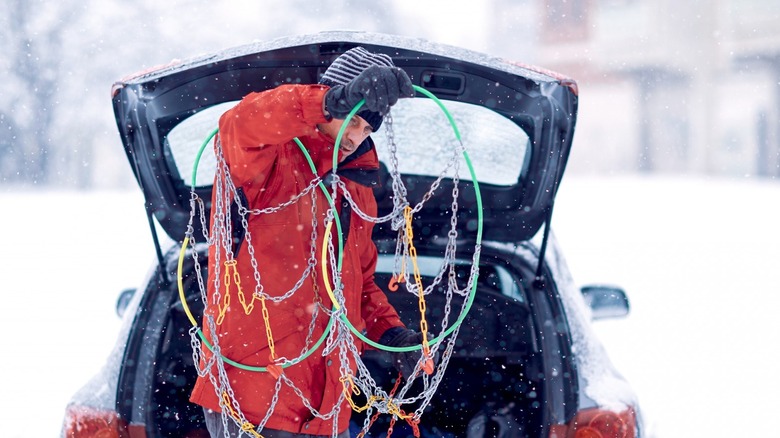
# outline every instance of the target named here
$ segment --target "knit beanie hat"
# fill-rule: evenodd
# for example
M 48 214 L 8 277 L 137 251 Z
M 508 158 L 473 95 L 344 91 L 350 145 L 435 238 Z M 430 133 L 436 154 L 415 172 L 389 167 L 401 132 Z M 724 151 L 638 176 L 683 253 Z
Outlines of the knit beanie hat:
M 319 81 L 320 84 L 326 85 L 332 87 L 338 85 L 345 85 L 355 78 L 367 68 L 373 65 L 394 67 L 394 64 L 389 55 L 372 53 L 361 47 L 356 47 L 347 51 L 335 59 L 325 72 Z M 379 113 L 363 110 L 356 114 L 362 118 L 372 126 L 373 131 L 377 131 L 382 124 L 383 118 Z

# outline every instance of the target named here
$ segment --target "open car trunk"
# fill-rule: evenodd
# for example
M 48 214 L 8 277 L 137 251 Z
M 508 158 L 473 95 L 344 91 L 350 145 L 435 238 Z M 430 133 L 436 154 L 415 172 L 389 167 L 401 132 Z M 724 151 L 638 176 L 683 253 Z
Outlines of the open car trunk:
M 533 279 L 531 266 L 511 268 L 487 249 L 483 262 L 475 301 L 459 332 L 456 348 L 434 397 L 422 416 L 420 431 L 422 437 L 513 437 L 538 436 L 543 428 L 544 408 L 543 398 L 544 388 L 543 370 L 536 329 L 526 291 Z M 196 377 L 189 332 L 191 327 L 178 296 L 178 289 L 173 285 L 160 292 L 163 298 L 154 302 L 168 302 L 155 361 L 149 403 L 154 418 L 148 418 L 155 437 L 171 437 L 194 436 L 205 431 L 202 409 L 188 401 L 190 389 Z M 389 264 L 380 259 L 376 281 L 384 290 L 406 324 L 412 328 L 420 322 L 417 299 L 411 294 L 386 290 L 391 275 L 386 268 Z M 377 383 L 389 392 L 399 376 L 392 366 L 389 353 L 376 350 L 364 352 L 363 360 Z M 184 269 L 184 286 L 190 308 L 200 319 L 203 307 L 193 265 L 189 256 Z M 431 330 L 438 333 L 445 308 L 442 295 L 434 292 L 429 299 Z M 373 423 L 368 437 L 387 436 L 391 416 L 380 415 Z M 366 413 L 353 413 L 350 428 L 354 437 L 358 434 L 367 419 Z M 395 436 L 412 436 L 412 428 L 400 419 L 394 426 Z M 458 275 L 463 282 L 467 281 L 469 267 L 464 264 Z M 169 266 L 176 265 L 177 251 L 168 253 Z M 356 405 L 365 405 L 365 400 L 355 396 Z M 403 406 L 406 412 L 413 412 L 415 405 Z M 423 276 L 424 283 L 429 285 L 433 277 Z M 476 434 L 484 427 L 484 434 Z M 450 324 L 456 316 L 450 315 Z

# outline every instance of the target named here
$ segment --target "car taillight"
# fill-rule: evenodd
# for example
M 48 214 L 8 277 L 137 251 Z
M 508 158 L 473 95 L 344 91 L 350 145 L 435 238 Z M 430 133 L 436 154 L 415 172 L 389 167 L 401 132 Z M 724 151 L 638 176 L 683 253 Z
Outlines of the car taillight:
M 569 424 L 565 425 L 555 425 L 551 428 L 549 438 L 636 438 L 636 415 L 633 409 L 629 408 L 620 412 L 616 412 L 598 408 L 596 409 L 587 409 L 578 412 Z
M 66 413 L 64 426 L 65 438 L 130 438 L 128 431 L 126 422 L 119 418 L 118 414 L 114 411 L 102 410 L 81 406 L 68 406 Z

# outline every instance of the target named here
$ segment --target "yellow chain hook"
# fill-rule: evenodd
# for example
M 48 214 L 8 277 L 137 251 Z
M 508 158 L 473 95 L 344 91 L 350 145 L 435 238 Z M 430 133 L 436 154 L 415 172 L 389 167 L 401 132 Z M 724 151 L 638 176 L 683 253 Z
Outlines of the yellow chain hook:
M 234 409 L 227 391 L 222 391 L 222 400 L 225 407 L 227 407 L 232 418 L 241 423 L 241 430 L 252 435 L 256 438 L 265 438 L 261 434 L 254 430 L 255 426 L 251 422 L 242 420 L 238 414 Z

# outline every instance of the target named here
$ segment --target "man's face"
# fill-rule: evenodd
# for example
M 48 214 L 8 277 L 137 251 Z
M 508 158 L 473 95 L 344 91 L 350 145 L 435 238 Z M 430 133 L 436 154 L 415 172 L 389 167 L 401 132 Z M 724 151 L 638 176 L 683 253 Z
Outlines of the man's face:
M 371 125 L 359 116 L 355 115 L 350 120 L 348 125 L 343 134 L 339 148 L 340 156 L 340 161 L 353 153 L 360 145 L 373 131 Z M 319 130 L 331 138 L 335 141 L 339 131 L 344 123 L 344 120 L 334 118 L 328 123 L 318 125 Z

